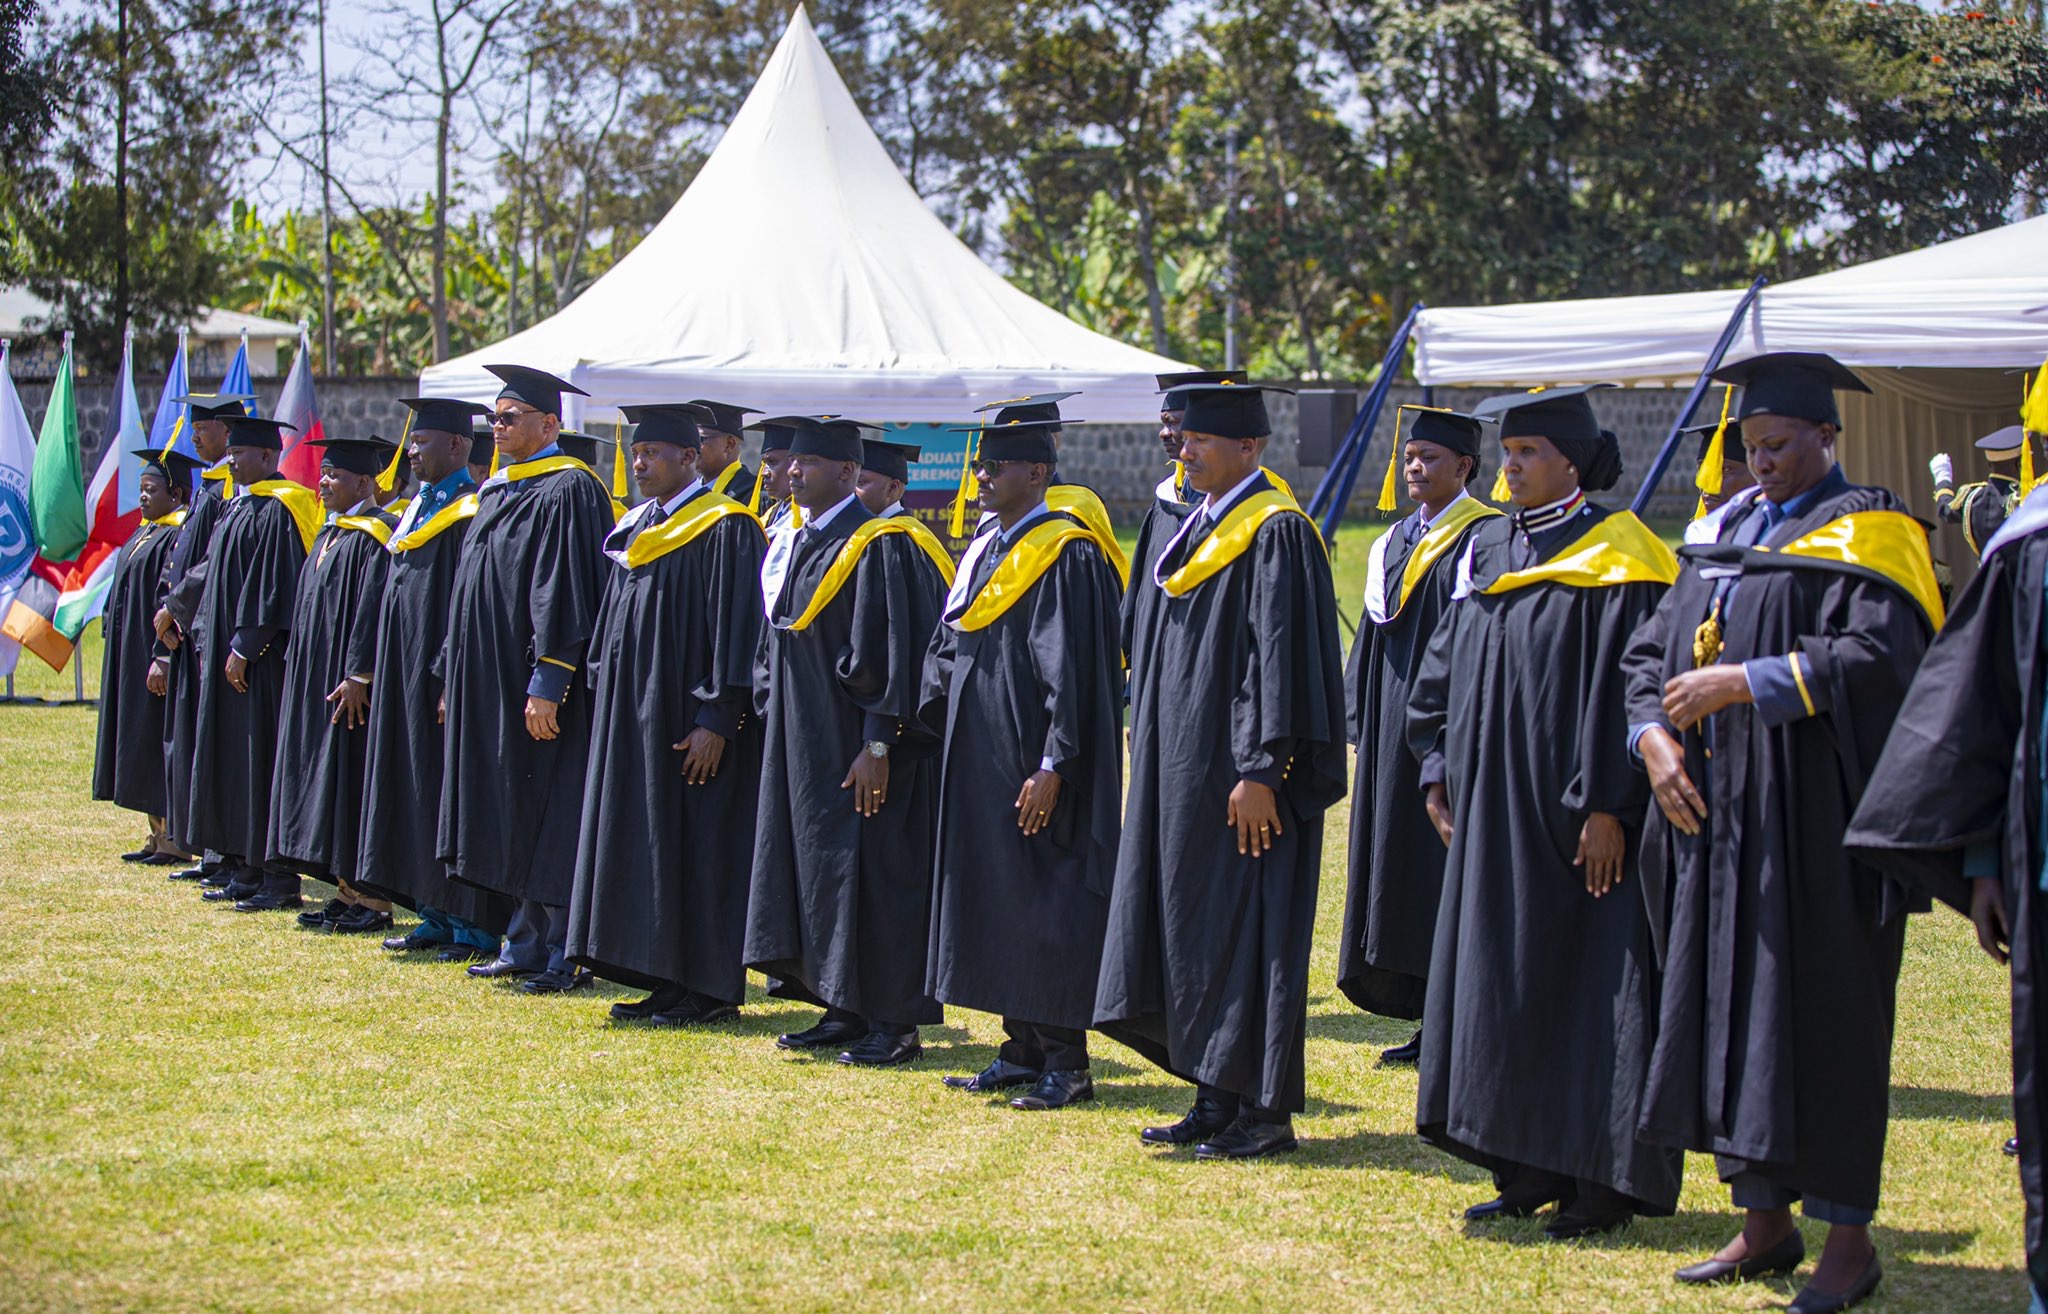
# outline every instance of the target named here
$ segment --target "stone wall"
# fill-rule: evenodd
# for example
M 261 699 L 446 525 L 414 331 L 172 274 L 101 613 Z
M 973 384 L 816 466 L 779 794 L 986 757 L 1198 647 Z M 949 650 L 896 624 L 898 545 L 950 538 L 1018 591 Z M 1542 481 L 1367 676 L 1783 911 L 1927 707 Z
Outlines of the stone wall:
M 1120 519 L 1137 519 L 1166 468 L 1153 425 L 1077 425 L 1062 436 L 1062 474 L 1096 490 Z M 1601 393 L 1594 404 L 1607 425 L 1621 438 L 1625 475 L 1609 500 L 1626 503 L 1649 465 L 1685 394 L 1670 389 L 1623 389 Z M 316 387 L 326 430 L 336 436 L 379 434 L 394 440 L 403 430 L 407 413 L 396 398 L 413 394 L 417 381 L 409 378 L 339 377 L 318 379 Z M 1377 426 L 1348 509 L 1354 517 L 1372 513 L 1386 466 L 1397 404 L 1420 402 L 1423 390 L 1413 385 L 1397 385 Z M 1297 404 L 1291 396 L 1268 397 L 1276 430 L 1267 461 L 1306 499 L 1324 473 L 1321 467 L 1303 469 L 1297 458 Z M 107 434 L 113 389 L 111 381 L 85 380 L 77 388 L 86 470 L 94 469 Z M 1680 453 L 1651 507 L 1653 517 L 1686 516 L 1694 503 L 1690 456 Z M 48 379 L 15 381 L 32 423 L 39 425 L 51 389 Z M 1438 389 L 1434 404 L 1469 410 L 1488 390 Z M 136 381 L 146 423 L 162 387 L 162 377 L 143 376 Z M 1497 461 L 1490 456 L 1477 487 L 1489 487 Z M 275 404 L 275 389 L 260 387 L 267 410 Z

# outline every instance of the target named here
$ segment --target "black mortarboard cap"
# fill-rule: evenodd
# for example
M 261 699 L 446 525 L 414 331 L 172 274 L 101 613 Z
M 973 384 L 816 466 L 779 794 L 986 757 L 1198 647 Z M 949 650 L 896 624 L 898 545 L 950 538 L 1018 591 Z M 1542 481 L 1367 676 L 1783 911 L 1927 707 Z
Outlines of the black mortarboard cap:
M 604 440 L 596 436 L 575 431 L 563 430 L 558 432 L 557 441 L 564 454 L 580 461 L 595 472 L 610 466 L 600 466 L 599 450 L 601 445 L 609 446 L 609 440 Z
M 1075 422 L 1062 420 L 1058 404 L 1062 401 L 1080 394 L 1070 391 L 1009 398 L 976 408 L 975 414 L 995 413 L 991 426 L 1019 423 L 1035 423 L 1057 425 Z
M 809 421 L 808 427 L 799 429 L 794 433 L 789 450 L 792 456 L 811 455 L 830 460 L 861 462 L 864 458 L 861 429 L 881 431 L 881 426 L 835 417 L 816 417 Z
M 701 428 L 710 417 L 703 403 L 684 404 L 656 404 L 622 407 L 621 411 L 627 422 L 636 426 L 630 440 L 634 444 L 660 442 L 695 450 L 702 444 Z
M 471 428 L 471 443 L 466 460 L 467 465 L 489 467 L 496 453 L 495 433 L 489 425 L 478 425 Z
M 1623 471 L 1618 439 L 1600 426 L 1588 394 L 1618 386 L 1610 383 L 1596 383 L 1497 395 L 1483 400 L 1472 413 L 1478 418 L 1500 424 L 1502 440 L 1512 437 L 1544 437 L 1576 468 L 1582 488 L 1593 493 L 1612 487 Z
M 248 412 L 244 403 L 255 399 L 253 394 L 206 394 L 190 393 L 172 400 L 173 404 L 190 406 L 193 421 L 206 420 L 219 420 L 227 422 Z
M 381 473 L 390 462 L 396 447 L 395 443 L 373 436 L 367 439 L 345 438 L 320 439 L 313 443 L 323 449 L 322 463 L 346 472 L 365 475 Z
M 701 427 L 732 435 L 739 435 L 746 427 L 746 415 L 762 413 L 757 409 L 729 403 L 700 398 L 691 400 L 690 404 L 703 409 L 707 417 L 700 422 Z
M 1404 404 L 1400 409 L 1406 420 L 1406 441 L 1422 441 L 1429 442 L 1458 454 L 1478 459 L 1483 445 L 1483 424 L 1476 416 L 1453 411 Z
M 2016 458 L 2024 445 L 2026 431 L 2022 425 L 2011 425 L 2000 429 L 1977 440 L 1975 446 L 1986 453 L 1988 459 L 1999 460 Z
M 1261 438 L 1271 434 L 1271 426 L 1264 399 L 1266 392 L 1291 393 L 1291 389 L 1269 385 L 1238 384 L 1227 382 L 1191 386 L 1181 390 L 1187 395 L 1181 431 L 1227 438 Z
M 921 456 L 921 446 L 864 438 L 862 442 L 863 452 L 862 467 L 888 479 L 909 482 L 908 466 Z
M 745 427 L 762 432 L 762 448 L 764 452 L 777 450 L 788 451 L 797 433 L 818 423 L 813 417 L 797 416 L 780 416 L 757 421 Z
M 1186 409 L 1187 389 L 1194 385 L 1221 383 L 1240 385 L 1248 382 L 1248 373 L 1242 370 L 1222 370 L 1218 371 L 1189 371 L 1157 375 L 1156 382 L 1163 395 L 1160 405 L 1161 411 L 1181 411 Z
M 191 488 L 194 474 L 203 467 L 203 463 L 177 450 L 165 451 L 155 448 L 133 449 L 130 454 L 141 458 L 144 473 L 155 473 L 173 487 Z
M 975 456 L 980 461 L 1023 461 L 1051 465 L 1056 463 L 1058 458 L 1050 426 L 1039 424 L 1026 424 L 981 430 Z
M 295 426 L 279 420 L 246 416 L 228 417 L 230 429 L 228 443 L 229 447 L 262 448 L 282 451 L 283 443 L 280 430 L 297 431 Z
M 460 434 L 473 433 L 474 417 L 490 415 L 491 408 L 481 404 L 457 399 L 416 397 L 399 399 L 402 404 L 414 412 L 413 428 Z
M 1724 440 L 1724 461 L 1746 462 L 1747 450 L 1740 426 L 1731 415 Z M 1703 463 L 1706 459 L 1714 433 L 1720 426 L 1719 420 L 1685 427 L 1681 433 L 1698 438 L 1697 463 Z
M 1757 415 L 1778 415 L 1841 426 L 1834 394 L 1837 389 L 1868 393 L 1871 389 L 1851 371 L 1830 356 L 1820 353 L 1781 352 L 1762 355 L 1724 365 L 1711 376 L 1717 381 L 1740 385 L 1743 390 L 1733 416 L 1738 420 Z
M 505 383 L 498 396 L 499 401 L 508 398 L 532 406 L 541 413 L 554 415 L 560 420 L 562 413 L 561 397 L 564 393 L 585 396 L 590 394 L 570 383 L 542 370 L 516 365 L 485 365 L 485 369 L 500 378 Z

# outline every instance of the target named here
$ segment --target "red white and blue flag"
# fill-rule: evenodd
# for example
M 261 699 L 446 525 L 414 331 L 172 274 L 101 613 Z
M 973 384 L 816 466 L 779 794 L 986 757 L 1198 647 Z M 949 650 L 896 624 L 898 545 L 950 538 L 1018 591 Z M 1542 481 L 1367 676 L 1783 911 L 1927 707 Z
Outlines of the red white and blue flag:
M 303 325 L 296 351 L 281 392 L 275 418 L 294 427 L 295 432 L 283 434 L 285 449 L 279 465 L 279 474 L 310 488 L 318 488 L 323 449 L 315 444 L 325 439 L 318 411 L 310 362 L 309 342 Z

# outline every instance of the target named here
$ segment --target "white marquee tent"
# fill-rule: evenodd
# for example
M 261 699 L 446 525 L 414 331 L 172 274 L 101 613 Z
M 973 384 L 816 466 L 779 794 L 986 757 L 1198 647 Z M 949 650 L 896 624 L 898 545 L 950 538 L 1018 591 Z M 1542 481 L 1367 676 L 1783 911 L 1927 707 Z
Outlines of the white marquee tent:
M 507 361 L 550 370 L 593 394 L 586 411 L 564 417 L 572 425 L 610 414 L 615 406 L 709 395 L 780 413 L 842 413 L 879 421 L 955 422 L 986 400 L 1037 391 L 1079 390 L 1065 411 L 1074 419 L 1144 421 L 1158 415 L 1153 374 L 1189 367 L 1088 330 L 1009 284 L 948 230 L 902 177 L 841 81 L 804 10 L 799 6 L 757 84 L 686 193 L 638 246 L 564 310 L 505 341 L 424 370 L 421 387 L 429 394 L 491 400 L 500 386 L 482 364 Z

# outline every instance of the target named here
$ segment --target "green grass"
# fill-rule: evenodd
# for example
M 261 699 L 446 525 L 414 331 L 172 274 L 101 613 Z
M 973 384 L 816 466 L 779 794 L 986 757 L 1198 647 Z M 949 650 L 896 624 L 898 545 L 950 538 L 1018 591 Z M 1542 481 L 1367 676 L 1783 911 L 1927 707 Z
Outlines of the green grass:
M 1059 1115 L 1024 1115 L 940 1088 L 937 1074 L 980 1068 L 1001 1036 L 994 1019 L 952 1010 L 915 1066 L 873 1074 L 777 1053 L 771 1039 L 815 1014 L 756 996 L 738 1024 L 697 1034 L 613 1027 L 604 1010 L 625 991 L 539 1000 L 356 941 L 299 932 L 287 916 L 242 917 L 199 902 L 190 887 L 112 859 L 142 834 L 136 819 L 86 799 L 93 711 L 16 704 L 0 718 L 0 1310 L 507 1311 L 933 1309 L 1757 1311 L 1786 1299 L 1791 1283 L 1698 1292 L 1677 1289 L 1669 1273 L 1724 1241 L 1735 1220 L 1705 1158 L 1691 1158 L 1680 1213 L 1594 1245 L 1550 1246 L 1531 1222 L 1467 1232 L 1459 1210 L 1491 1193 L 1481 1175 L 1413 1139 L 1413 1072 L 1376 1066 L 1376 1048 L 1407 1038 L 1407 1026 L 1357 1014 L 1333 989 L 1345 811 L 1332 814 L 1313 979 L 1303 1151 L 1271 1163 L 1213 1166 L 1140 1148 L 1136 1128 L 1179 1116 L 1190 1093 L 1121 1048 L 1098 1041 L 1099 1101 Z M 2009 1132 L 2005 983 L 1952 914 L 1915 922 L 1902 986 L 1886 1196 L 1877 1238 L 1888 1272 L 1877 1310 L 2011 1310 L 2025 1302 L 2017 1175 L 1997 1147 Z M 1339 575 L 1357 571 L 1363 535 L 1339 550 Z

